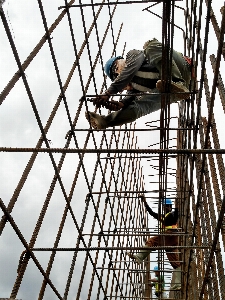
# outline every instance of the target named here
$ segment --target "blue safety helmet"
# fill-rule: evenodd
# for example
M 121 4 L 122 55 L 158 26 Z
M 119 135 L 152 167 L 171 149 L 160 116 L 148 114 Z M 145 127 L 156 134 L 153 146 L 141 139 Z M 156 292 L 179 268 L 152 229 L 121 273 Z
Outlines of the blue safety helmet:
M 154 271 L 158 271 L 158 266 L 154 266 Z
M 171 199 L 167 198 L 163 201 L 164 206 L 165 205 L 172 205 L 173 204 Z
M 113 78 L 112 67 L 115 61 L 119 59 L 123 59 L 123 57 L 119 56 L 115 57 L 113 57 L 109 59 L 106 63 L 104 67 L 104 70 L 107 76 L 112 80 L 113 80 Z

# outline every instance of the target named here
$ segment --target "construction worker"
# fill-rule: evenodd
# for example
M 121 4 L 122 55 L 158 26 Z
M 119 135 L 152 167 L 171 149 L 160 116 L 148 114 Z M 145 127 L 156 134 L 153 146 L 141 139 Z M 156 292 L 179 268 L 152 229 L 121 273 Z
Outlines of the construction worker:
M 160 299 L 164 299 L 168 298 L 167 295 L 164 290 L 165 286 L 164 276 L 162 274 L 160 277 L 160 273 L 158 269 L 158 266 L 155 266 L 154 269 L 155 274 L 155 278 L 148 280 L 152 282 L 151 285 L 155 287 L 155 294 L 156 296 L 162 298 Z
M 127 255 L 137 263 L 140 264 L 149 254 L 153 250 L 145 249 L 150 247 L 165 246 L 172 246 L 175 248 L 165 249 L 169 261 L 174 270 L 175 276 L 175 284 L 170 288 L 176 290 L 181 288 L 181 267 L 179 259 L 179 255 L 177 245 L 178 247 L 178 234 L 177 236 L 178 231 L 177 227 L 178 213 L 178 208 L 172 209 L 172 200 L 167 198 L 163 203 L 164 207 L 165 215 L 160 215 L 152 211 L 152 210 L 147 203 L 144 195 L 139 195 L 144 204 L 146 209 L 150 215 L 159 221 L 162 231 L 166 235 L 158 236 L 154 236 L 149 238 L 146 242 L 142 249 L 138 253 L 134 254 L 127 252 Z
M 105 65 L 104 69 L 107 76 L 113 81 L 105 93 L 93 99 L 93 103 L 98 108 L 102 106 L 114 111 L 106 116 L 100 115 L 93 112 L 86 112 L 86 118 L 94 129 L 104 129 L 108 127 L 121 125 L 132 122 L 141 117 L 148 114 L 161 109 L 161 92 L 163 88 L 163 82 L 161 81 L 162 65 L 162 45 L 158 40 L 154 39 L 145 43 L 143 50 L 132 50 L 128 52 L 125 59 L 120 56 L 110 58 Z M 176 102 L 180 100 L 189 98 L 190 94 L 188 88 L 191 77 L 191 63 L 190 59 L 173 50 L 171 74 L 172 78 L 170 86 L 171 90 L 170 103 Z M 109 100 L 111 95 L 119 93 L 126 90 L 127 95 L 120 101 Z M 148 93 L 140 96 L 140 92 Z

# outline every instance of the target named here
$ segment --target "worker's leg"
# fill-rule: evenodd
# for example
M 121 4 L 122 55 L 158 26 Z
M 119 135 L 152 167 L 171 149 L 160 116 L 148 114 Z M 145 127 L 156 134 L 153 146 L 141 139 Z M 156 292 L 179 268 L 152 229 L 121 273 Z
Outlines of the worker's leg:
M 180 266 L 179 255 L 179 251 L 176 247 L 175 249 L 171 249 L 167 251 L 166 250 L 167 257 L 171 265 L 174 269 L 178 268 Z
M 144 249 L 149 247 L 145 245 L 144 245 L 142 249 L 139 252 L 135 254 L 128 252 L 126 252 L 127 255 L 137 263 L 139 264 L 150 254 L 150 250 Z
M 154 237 L 148 239 L 143 247 L 138 253 L 134 254 L 132 254 L 128 252 L 127 253 L 128 256 L 133 259 L 138 263 L 140 263 L 149 255 L 152 250 L 146 249 L 147 248 L 152 247 L 156 247 L 158 244 L 158 236 L 154 236 Z
M 172 68 L 171 73 L 172 81 L 177 82 L 184 82 L 187 87 L 189 86 L 190 79 L 191 75 L 190 67 L 183 57 L 183 55 L 177 51 L 173 50 L 172 61 Z M 156 67 L 160 73 L 160 77 L 162 77 L 162 45 L 158 40 L 154 39 L 149 41 L 144 45 L 144 52 L 147 60 L 151 65 Z
M 130 105 L 123 109 L 122 110 L 110 113 L 109 115 L 105 117 L 108 126 L 106 127 L 121 125 L 132 122 L 141 117 L 151 113 L 160 109 L 161 109 L 161 95 L 160 95 L 158 90 L 154 88 L 153 92 L 157 93 L 156 94 L 152 94 L 140 96 L 141 97 L 136 97 L 135 101 L 132 101 Z
M 180 290 L 181 288 L 181 266 L 177 267 L 179 268 L 174 269 L 174 283 L 171 287 L 170 289 L 173 290 Z
M 162 292 L 161 297 L 163 299 L 167 299 L 168 297 L 166 293 L 164 292 Z
M 152 90 L 156 94 L 150 94 L 137 97 L 135 101 L 132 101 L 130 105 L 123 109 L 111 113 L 106 116 L 101 116 L 95 113 L 89 112 L 90 119 L 92 127 L 96 129 L 103 129 L 114 126 L 119 126 L 125 124 L 130 123 L 140 118 L 153 112 L 161 109 L 161 95 L 157 89 Z M 175 95 L 171 94 L 170 99 L 170 103 L 178 102 L 176 101 L 180 100 Z M 87 120 L 89 119 L 87 114 L 86 116 Z
M 165 246 L 172 246 L 175 248 L 173 249 L 166 249 L 166 253 L 169 261 L 171 265 L 174 269 L 178 268 L 180 266 L 179 257 L 179 251 L 177 248 L 179 242 L 178 239 L 178 234 L 177 236 L 178 230 L 176 229 L 170 229 L 166 231 L 165 242 Z
M 157 89 L 152 90 L 157 94 L 150 94 L 137 97 L 135 101 L 132 101 L 130 105 L 125 108 L 115 112 L 110 113 L 106 116 L 101 116 L 97 114 L 89 112 L 89 114 L 92 127 L 96 129 L 104 129 L 108 127 L 117 126 L 132 122 L 141 117 L 161 109 L 161 95 Z M 179 100 L 176 95 L 170 94 L 170 103 L 177 102 Z M 87 120 L 88 118 L 87 114 L 86 116 Z
M 169 230 L 168 229 L 167 234 L 171 233 L 171 235 L 170 236 L 166 236 L 165 241 L 166 246 L 174 246 L 176 247 L 173 249 L 171 249 L 167 251 L 166 252 L 168 259 L 169 260 L 171 265 L 174 269 L 174 285 L 170 288 L 174 290 L 175 289 L 179 290 L 181 287 L 181 265 L 179 257 L 179 252 L 178 248 L 176 248 L 177 245 L 178 247 L 178 237 L 179 236 L 172 234 L 176 232 L 177 233 L 179 231 L 172 229 L 174 230 Z
M 153 90 L 156 94 L 142 95 L 144 96 L 136 97 L 136 101 L 132 101 L 130 105 L 118 111 L 110 113 L 106 116 L 101 116 L 97 114 L 89 112 L 89 114 L 92 127 L 96 129 L 103 129 L 114 126 L 119 126 L 125 124 L 130 123 L 143 116 L 151 113 L 161 108 L 161 96 L 156 88 L 155 90 Z M 87 114 L 86 116 L 87 120 L 88 118 Z M 94 123 L 97 123 L 96 127 Z

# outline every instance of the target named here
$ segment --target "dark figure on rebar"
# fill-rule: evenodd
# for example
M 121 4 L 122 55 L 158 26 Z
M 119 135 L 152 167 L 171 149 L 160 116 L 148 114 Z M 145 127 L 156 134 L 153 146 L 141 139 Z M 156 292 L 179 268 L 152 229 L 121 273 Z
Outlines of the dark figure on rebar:
M 114 57 L 108 60 L 104 68 L 107 76 L 113 81 L 105 93 L 93 99 L 93 103 L 98 108 L 102 106 L 114 111 L 106 116 L 100 115 L 93 112 L 86 112 L 86 117 L 94 129 L 104 129 L 108 127 L 121 125 L 132 122 L 141 117 L 161 109 L 161 95 L 160 93 L 163 89 L 163 83 L 161 79 L 162 65 L 162 45 L 157 39 L 153 39 L 144 44 L 143 50 L 132 50 L 128 52 L 125 59 L 120 56 Z M 190 92 L 188 89 L 191 77 L 191 59 L 178 52 L 173 50 L 172 55 L 172 61 L 170 91 L 171 91 L 170 100 L 170 104 L 180 100 L 189 98 Z M 111 95 L 119 93 L 126 90 L 128 95 L 119 101 L 109 100 Z M 148 93 L 140 96 L 140 92 Z
M 164 207 L 165 215 L 160 215 L 152 211 L 152 210 L 147 203 L 144 195 L 140 195 L 141 199 L 144 203 L 145 207 L 149 214 L 160 222 L 160 225 L 165 234 L 164 236 L 154 236 L 148 239 L 140 252 L 133 254 L 127 252 L 127 255 L 131 258 L 137 263 L 139 264 L 149 255 L 152 250 L 145 249 L 150 247 L 165 246 L 173 246 L 174 248 L 166 249 L 166 253 L 169 261 L 171 265 L 175 270 L 175 285 L 171 289 L 181 289 L 181 265 L 179 259 L 179 252 L 177 247 L 178 245 L 178 234 L 177 236 L 178 231 L 177 227 L 178 215 L 178 208 L 172 209 L 172 200 L 167 198 L 163 203 Z
M 149 279 L 149 281 L 152 282 L 148 284 L 155 287 L 155 293 L 156 297 L 163 299 L 164 299 L 168 298 L 166 292 L 164 291 L 165 285 L 164 275 L 160 275 L 160 270 L 159 272 L 158 266 L 154 266 L 155 278 Z

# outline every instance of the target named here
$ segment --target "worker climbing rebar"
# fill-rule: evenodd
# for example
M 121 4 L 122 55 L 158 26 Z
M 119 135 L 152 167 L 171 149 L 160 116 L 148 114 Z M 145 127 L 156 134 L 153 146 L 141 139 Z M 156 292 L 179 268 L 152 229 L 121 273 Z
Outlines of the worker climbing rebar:
M 155 265 L 154 270 L 155 274 L 155 278 L 152 278 L 148 280 L 152 283 L 149 284 L 154 287 L 155 287 L 155 293 L 156 297 L 163 299 L 169 298 L 167 296 L 167 295 L 164 290 L 165 286 L 165 282 L 164 277 L 163 275 L 160 275 L 160 272 L 157 265 L 156 267 Z
M 86 112 L 86 118 L 94 129 L 104 129 L 108 127 L 121 125 L 132 122 L 141 117 L 161 109 L 161 93 L 164 85 L 161 79 L 162 71 L 162 44 L 156 39 L 152 39 L 144 44 L 143 50 L 132 50 L 128 52 L 125 59 L 120 56 L 110 58 L 105 65 L 104 69 L 107 76 L 113 81 L 104 94 L 100 95 L 93 99 L 93 103 L 97 108 L 104 107 L 114 111 L 106 116 L 100 115 L 93 112 Z M 188 87 L 191 79 L 191 68 L 190 59 L 173 49 L 172 54 L 172 63 L 170 89 L 170 103 L 176 102 L 182 99 L 188 99 L 190 95 Z M 127 90 L 127 95 L 120 101 L 109 100 L 112 95 L 123 92 L 123 90 Z
M 175 284 L 170 288 L 173 290 L 177 290 L 181 288 L 181 265 L 179 259 L 179 252 L 177 247 L 178 245 L 178 234 L 177 236 L 178 231 L 177 227 L 178 215 L 178 208 L 172 209 L 172 200 L 167 198 L 163 202 L 164 207 L 165 215 L 156 213 L 152 211 L 152 210 L 147 203 L 144 195 L 139 195 L 144 205 L 149 214 L 160 222 L 161 229 L 164 235 L 160 236 L 159 235 L 151 237 L 148 239 L 142 249 L 138 253 L 134 254 L 127 252 L 127 255 L 137 263 L 140 264 L 153 250 L 147 249 L 151 247 L 164 246 L 171 246 L 175 248 L 164 249 L 166 250 L 167 257 L 170 263 L 174 270 L 175 274 Z

